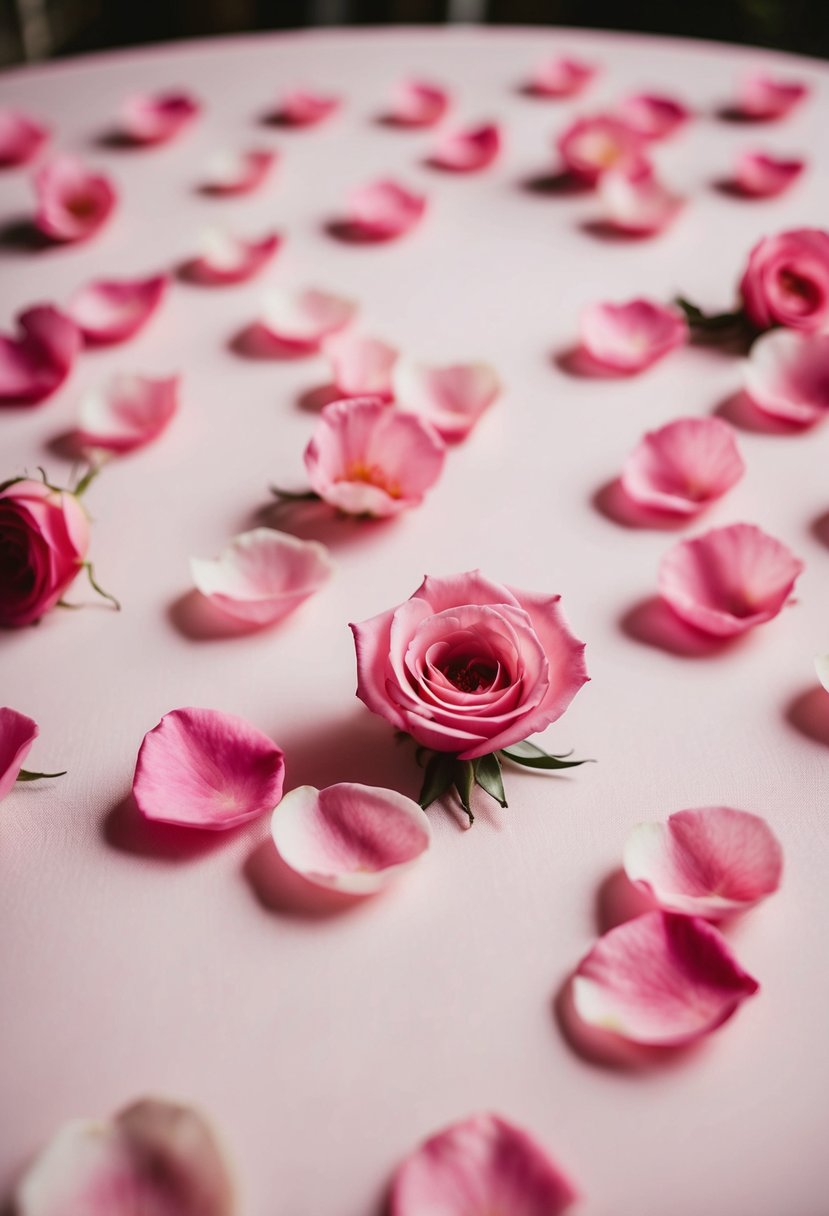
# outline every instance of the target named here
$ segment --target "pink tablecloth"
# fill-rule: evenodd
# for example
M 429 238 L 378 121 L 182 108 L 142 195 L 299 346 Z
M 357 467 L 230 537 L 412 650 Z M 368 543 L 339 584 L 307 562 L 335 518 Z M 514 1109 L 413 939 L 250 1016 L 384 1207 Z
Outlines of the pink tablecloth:
M 267 281 L 337 290 L 361 300 L 365 326 L 425 359 L 489 358 L 508 388 L 421 509 L 391 525 L 324 529 L 339 568 L 329 587 L 277 630 L 241 638 L 199 638 L 186 608 L 189 555 L 212 555 L 266 503 L 268 483 L 301 484 L 301 453 L 315 420 L 302 398 L 326 379 L 321 359 L 278 363 L 240 358 L 230 340 L 256 314 L 263 283 L 216 291 L 176 283 L 162 316 L 131 345 L 84 356 L 67 386 L 41 409 L 3 413 L 1 477 L 44 463 L 55 480 L 69 473 L 53 444 L 73 423 L 80 393 L 115 370 L 183 373 L 183 412 L 163 442 L 108 469 L 89 493 L 97 574 L 125 608 L 54 613 L 38 627 L 1 635 L 2 699 L 42 724 L 32 766 L 70 771 L 60 782 L 13 791 L 0 816 L 0 951 L 2 986 L 0 1181 L 5 1185 L 59 1123 L 76 1114 L 104 1114 L 147 1090 L 194 1100 L 214 1115 L 236 1160 L 247 1216 L 363 1216 L 376 1210 L 391 1168 L 424 1134 L 478 1109 L 493 1109 L 532 1129 L 582 1186 L 584 1216 L 823 1216 L 829 1191 L 826 925 L 829 908 L 825 781 L 829 715 L 812 673 L 812 654 L 827 650 L 826 435 L 739 434 L 749 473 L 709 521 L 754 520 L 785 541 L 807 561 L 795 606 L 723 655 L 698 659 L 662 650 L 637 607 L 654 593 L 657 564 L 673 534 L 624 528 L 604 515 L 600 493 L 643 430 L 682 414 L 708 414 L 740 388 L 738 360 L 689 348 L 628 382 L 574 379 L 554 358 L 573 341 L 580 309 L 594 300 L 684 292 L 708 306 L 727 306 L 747 250 L 762 233 L 825 222 L 829 213 L 829 71 L 820 64 L 720 46 L 543 30 L 449 30 L 255 37 L 116 55 L 6 74 L 0 96 L 53 122 L 59 146 L 82 153 L 117 177 L 124 205 L 103 234 L 89 245 L 36 253 L 6 241 L 2 250 L 2 323 L 32 301 L 63 300 L 88 277 L 148 272 L 179 262 L 212 221 L 252 234 L 276 224 L 288 237 Z M 515 585 L 560 592 L 594 678 L 547 740 L 599 761 L 562 779 L 510 772 L 510 810 L 482 809 L 471 832 L 438 806 L 430 812 L 437 839 L 429 864 L 389 895 L 340 917 L 311 917 L 281 902 L 268 884 L 265 822 L 226 838 L 182 843 L 142 831 L 125 804 L 139 740 L 168 708 L 195 703 L 241 713 L 286 749 L 289 785 L 351 779 L 418 790 L 411 750 L 354 700 L 354 658 L 347 625 L 406 598 L 424 575 L 474 567 Z M 625 835 L 636 821 L 715 802 L 764 814 L 784 842 L 787 869 L 782 893 L 734 930 L 735 949 L 764 990 L 700 1049 L 645 1073 L 610 1072 L 578 1057 L 556 1026 L 554 995 L 601 925 Z M 601 240 L 591 229 L 592 199 L 539 193 L 527 184 L 550 170 L 552 137 L 571 118 L 643 85 L 679 93 L 701 116 L 659 156 L 665 175 L 693 198 L 671 233 L 651 242 Z M 430 135 L 395 132 L 375 122 L 394 82 L 413 71 L 450 84 L 464 116 L 502 121 L 506 148 L 496 168 L 476 178 L 451 179 L 422 166 Z M 351 187 L 390 173 L 428 189 L 432 209 L 415 235 L 382 249 L 338 244 L 323 229 Z M 143 153 L 100 143 L 125 92 L 183 85 L 205 100 L 205 118 L 176 144 Z M 762 62 L 814 83 L 817 96 L 785 124 L 761 131 L 714 118 L 741 73 Z M 714 190 L 740 148 L 757 145 L 815 156 L 806 179 L 782 201 L 747 204 Z M 284 154 L 272 184 L 248 200 L 215 201 L 195 191 L 211 151 L 265 142 Z M 602 77 L 582 102 L 544 104 L 522 96 L 518 85 L 538 58 L 568 48 L 602 65 Z M 316 132 L 281 132 L 258 123 L 281 89 L 304 81 L 345 95 L 345 111 Z M 32 211 L 26 171 L 2 175 L 2 223 Z

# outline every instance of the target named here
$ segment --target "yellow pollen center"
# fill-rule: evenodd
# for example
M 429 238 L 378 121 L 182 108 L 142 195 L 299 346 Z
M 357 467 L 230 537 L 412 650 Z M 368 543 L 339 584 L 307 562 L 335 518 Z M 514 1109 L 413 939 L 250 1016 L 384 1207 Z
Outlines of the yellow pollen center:
M 342 480 L 350 482 L 358 482 L 374 486 L 385 492 L 389 497 L 397 499 L 401 497 L 401 489 L 399 483 L 389 480 L 382 469 L 376 465 L 368 465 L 360 461 L 356 461 L 347 467 L 345 474 Z

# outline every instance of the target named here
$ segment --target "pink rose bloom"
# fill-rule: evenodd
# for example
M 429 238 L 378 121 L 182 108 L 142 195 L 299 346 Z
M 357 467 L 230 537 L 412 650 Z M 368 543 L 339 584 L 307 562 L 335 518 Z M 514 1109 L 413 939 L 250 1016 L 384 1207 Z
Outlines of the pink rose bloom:
M 58 602 L 81 568 L 88 548 L 89 528 L 87 516 L 77 497 L 68 491 L 56 490 L 39 481 L 21 479 L 0 490 L 0 626 L 22 626 L 38 620 Z
M 543 730 L 561 716 L 587 678 L 582 644 L 570 632 L 558 607 L 560 597 L 522 591 L 487 580 L 478 570 L 449 577 L 427 577 L 409 600 L 360 624 L 352 624 L 357 655 L 358 679 L 357 696 L 371 709 L 427 747 L 442 752 L 456 753 L 461 760 L 471 760 L 500 750 Z
M 740 286 L 745 312 L 750 322 L 760 330 L 777 325 L 810 331 L 824 328 L 829 322 L 829 232 L 816 229 L 797 229 L 762 239 L 752 250 Z
M 17 781 L 27 755 L 39 732 L 37 724 L 30 718 L 9 707 L 1 707 L 0 712 L 0 799 L 4 798 Z

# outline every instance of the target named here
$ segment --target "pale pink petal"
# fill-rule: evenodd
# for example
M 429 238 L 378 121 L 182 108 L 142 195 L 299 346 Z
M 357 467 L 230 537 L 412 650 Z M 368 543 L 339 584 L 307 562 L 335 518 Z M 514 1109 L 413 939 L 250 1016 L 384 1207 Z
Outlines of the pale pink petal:
M 258 323 L 265 332 L 280 344 L 300 352 L 313 352 L 320 348 L 325 339 L 345 328 L 356 315 L 358 308 L 356 301 L 315 289 L 308 289 L 292 295 L 278 290 L 269 291 L 265 298 L 263 311 Z
M 169 91 L 156 94 L 140 94 L 127 99 L 121 111 L 121 128 L 128 139 L 135 144 L 151 145 L 164 143 L 179 135 L 201 112 L 201 104 L 190 94 L 183 91 Z
M 210 1126 L 195 1109 L 156 1099 L 143 1099 L 108 1121 L 76 1120 L 63 1125 L 33 1163 L 17 1187 L 14 1210 L 18 1216 L 139 1216 L 231 1216 L 236 1207 L 228 1167 Z
M 381 179 L 358 190 L 351 195 L 344 220 L 347 227 L 355 235 L 367 240 L 384 240 L 396 238 L 406 233 L 420 221 L 426 209 L 426 196 L 412 191 L 392 180 Z
M 690 540 L 678 542 L 661 560 L 658 583 L 660 594 L 681 619 L 705 633 L 724 638 L 742 633 L 775 617 L 786 603 L 804 564 L 783 544 L 754 525 L 734 524 L 712 530 Z
M 625 462 L 621 479 L 624 490 L 633 501 L 647 508 L 687 516 L 694 515 L 728 491 L 742 477 L 745 467 L 737 447 L 735 435 L 728 423 L 716 417 L 680 418 L 646 435 Z
M 65 155 L 57 155 L 41 166 L 33 177 L 37 203 L 35 222 L 38 229 L 53 240 L 64 242 L 72 242 L 89 238 L 105 223 L 115 207 L 117 196 L 113 183 L 106 175 L 89 170 L 79 159 Z
M 630 95 L 622 101 L 617 108 L 617 112 L 622 121 L 647 140 L 660 140 L 668 137 L 685 125 L 691 117 L 691 111 L 678 99 L 665 95 L 646 93 Z
M 280 99 L 275 116 L 277 121 L 284 125 L 294 127 L 307 127 L 316 125 L 335 113 L 341 103 L 340 98 L 305 89 L 298 89 L 287 93 Z
M 277 154 L 273 149 L 255 148 L 240 152 L 218 154 L 210 161 L 206 178 L 203 184 L 204 191 L 215 196 L 235 196 L 252 193 L 264 183 L 277 160 Z
M 335 402 L 325 407 L 304 456 L 306 469 L 312 489 L 325 501 L 347 514 L 383 517 L 394 515 L 419 504 L 440 475 L 445 457 L 445 446 L 434 429 L 415 415 L 401 411 L 374 396 Z
M 809 85 L 799 81 L 777 78 L 766 72 L 756 72 L 744 78 L 738 94 L 737 110 L 743 117 L 758 121 L 775 119 L 784 117 L 810 93 Z
M 714 806 L 681 811 L 671 815 L 665 823 L 643 823 L 634 828 L 624 847 L 624 868 L 628 878 L 647 892 L 660 907 L 667 911 L 717 920 L 752 907 L 779 888 L 782 872 L 782 852 L 780 844 L 766 822 L 759 816 L 729 807 Z
M 88 392 L 81 402 L 78 428 L 74 435 L 80 446 L 125 453 L 149 444 L 159 437 L 168 426 L 177 411 L 179 402 L 179 378 L 175 376 L 157 379 L 139 375 L 118 374 L 102 387 Z
M 604 208 L 604 219 L 615 230 L 635 236 L 646 236 L 661 232 L 673 222 L 684 206 L 685 198 L 673 192 L 661 182 L 647 161 L 632 161 L 601 174 L 598 184 L 599 195 Z
M 821 684 L 829 692 L 829 654 L 815 657 L 815 669 Z
M 446 90 L 439 86 L 422 80 L 412 79 L 401 82 L 397 87 L 389 110 L 385 118 L 392 125 L 415 128 L 422 128 L 434 126 L 445 114 L 449 105 L 449 96 Z
M 829 334 L 807 334 L 781 328 L 764 334 L 753 343 L 748 359 L 744 365 L 744 384 L 747 393 L 758 409 L 774 417 L 799 425 L 809 425 L 829 415 Z
M 408 1157 L 396 1170 L 391 1189 L 390 1216 L 526 1216 L 561 1216 L 578 1197 L 575 1188 L 538 1142 L 524 1130 L 493 1114 L 480 1114 L 455 1124 L 431 1137 Z
M 580 94 L 595 76 L 598 70 L 596 66 L 571 56 L 555 56 L 546 60 L 535 70 L 528 83 L 528 90 L 536 96 L 552 98 L 566 98 Z
M 749 197 L 766 198 L 778 196 L 790 188 L 802 174 L 806 166 L 806 162 L 803 158 L 789 157 L 779 157 L 768 153 L 758 152 L 744 152 L 737 160 L 734 176 L 734 184 L 741 193 Z
M 760 989 L 758 983 L 741 968 L 721 934 L 703 919 L 654 910 L 622 924 L 602 936 L 580 963 L 574 974 L 572 993 L 576 1013 L 584 1023 L 636 1043 L 664 1047 L 684 1045 L 719 1027 L 733 1014 L 741 1003 Z
M 0 167 L 11 167 L 25 164 L 34 159 L 47 143 L 50 134 L 48 128 L 38 122 L 22 111 L 4 108 L 0 110 Z
M 448 171 L 457 172 L 472 172 L 481 170 L 489 166 L 498 156 L 501 145 L 501 138 L 498 126 L 492 122 L 445 132 L 440 138 L 429 160 L 432 165 Z
M 325 351 L 331 366 L 333 384 L 342 397 L 376 396 L 388 401 L 392 399 L 392 373 L 399 356 L 397 349 L 378 339 L 358 335 L 342 334 L 326 342 Z
M 258 528 L 234 537 L 215 560 L 191 559 L 192 578 L 198 591 L 223 613 L 235 619 L 257 625 L 269 625 L 282 619 L 322 587 L 331 575 L 333 567 L 326 548 L 318 542 L 301 540 L 293 536 L 267 528 Z
M 240 717 L 211 709 L 183 708 L 168 712 L 143 740 L 136 763 L 133 793 L 138 810 L 148 819 L 197 828 L 224 831 L 271 811 L 281 798 L 284 776 L 284 754 L 267 736 Z
M 557 140 L 557 147 L 565 167 L 573 175 L 589 184 L 595 184 L 603 173 L 638 158 L 644 139 L 613 114 L 600 114 L 592 117 L 578 119 L 567 128 Z
M 602 303 L 591 306 L 582 314 L 580 334 L 582 349 L 601 368 L 624 373 L 638 372 L 645 369 L 677 347 L 687 342 L 689 335 L 687 321 L 678 309 L 638 298 L 622 304 Z
M 0 801 L 9 792 L 14 785 L 24 761 L 39 731 L 36 723 L 25 715 L 9 707 L 1 707 L 0 712 Z
M 501 392 L 501 384 L 496 371 L 491 365 L 482 362 L 433 367 L 402 360 L 394 371 L 394 396 L 399 406 L 428 420 L 446 442 L 455 442 L 464 439 Z
M 35 404 L 45 399 L 56 391 L 69 375 L 81 346 L 81 336 L 77 327 L 69 317 L 50 305 L 41 305 L 30 308 L 17 317 L 19 336 L 0 335 L 0 404 Z
M 259 274 L 272 259 L 282 245 L 282 237 L 273 231 L 258 239 L 238 238 L 219 230 L 210 230 L 203 235 L 200 254 L 185 265 L 185 275 L 190 281 L 209 286 L 220 286 L 242 283 Z
M 163 274 L 144 279 L 128 280 L 94 280 L 74 294 L 67 309 L 67 315 L 77 324 L 87 344 L 108 344 L 121 342 L 133 336 L 145 325 L 162 303 L 169 284 L 169 277 Z
M 428 850 L 431 840 L 429 819 L 416 802 L 394 791 L 353 783 L 342 783 L 320 790 L 310 786 L 298 787 L 285 796 L 273 814 L 271 828 L 276 849 L 287 865 L 314 884 L 357 896 L 376 892 L 411 868 Z

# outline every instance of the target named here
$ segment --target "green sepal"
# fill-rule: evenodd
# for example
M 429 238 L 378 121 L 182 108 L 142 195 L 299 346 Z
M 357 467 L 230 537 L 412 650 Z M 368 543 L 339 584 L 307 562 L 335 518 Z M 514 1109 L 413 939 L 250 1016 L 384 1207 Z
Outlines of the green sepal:
M 478 758 L 473 762 L 476 784 L 498 803 L 502 809 L 506 809 L 508 805 L 506 800 L 499 757 L 496 752 Z
M 435 801 L 444 796 L 454 784 L 455 756 L 449 753 L 434 752 L 426 764 L 423 781 L 418 801 L 421 807 L 425 809 Z
M 734 329 L 743 325 L 745 321 L 745 315 L 742 309 L 715 314 L 706 314 L 697 306 L 683 297 L 677 297 L 674 302 L 683 312 L 690 327 L 699 331 L 715 333 Z
M 300 492 L 288 491 L 272 485 L 268 488 L 272 495 L 281 501 L 288 502 L 311 501 L 320 501 L 320 496 L 314 491 L 304 491 Z
M 94 575 L 94 570 L 91 562 L 88 561 L 83 563 L 83 568 L 85 569 L 89 583 L 93 590 L 100 596 L 110 602 L 116 611 L 121 611 L 121 604 L 114 596 L 103 589 L 97 582 Z
M 500 755 L 523 767 L 542 770 L 557 770 L 575 767 L 594 761 L 588 760 L 570 760 L 565 758 L 573 753 L 558 755 L 548 753 L 539 747 L 527 741 L 523 741 L 500 750 Z
M 456 760 L 454 768 L 454 786 L 463 809 L 469 820 L 470 826 L 474 821 L 474 816 L 471 809 L 471 798 L 475 783 L 475 771 L 473 762 Z
M 22 782 L 29 782 L 44 779 L 48 779 L 60 777 L 66 774 L 67 770 L 55 773 L 34 772 L 22 769 L 21 768 L 15 781 Z

